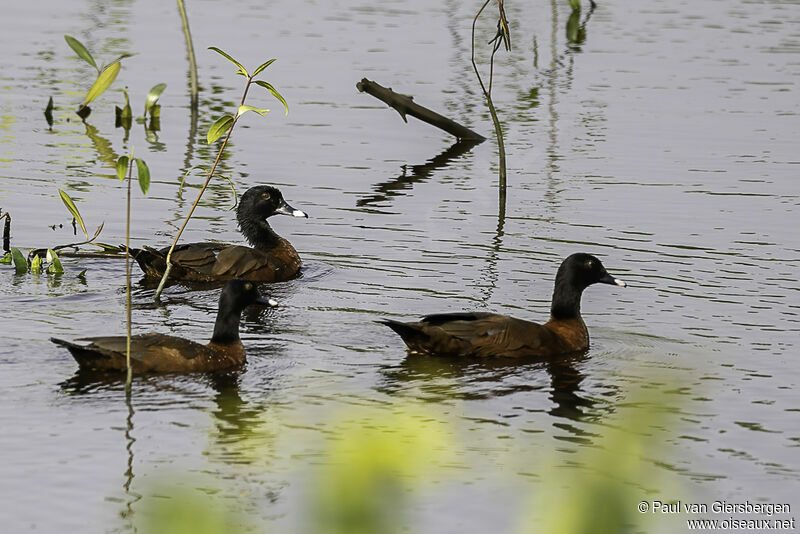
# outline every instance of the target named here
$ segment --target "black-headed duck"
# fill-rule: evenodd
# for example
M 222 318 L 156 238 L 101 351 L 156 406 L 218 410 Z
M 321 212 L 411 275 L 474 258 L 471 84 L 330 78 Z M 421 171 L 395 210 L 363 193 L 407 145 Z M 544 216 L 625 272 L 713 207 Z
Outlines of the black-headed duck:
M 204 372 L 228 369 L 242 365 L 246 361 L 245 352 L 239 336 L 239 324 L 242 312 L 248 305 L 257 304 L 276 306 L 276 302 L 261 296 L 252 281 L 235 279 L 227 281 L 221 292 L 217 316 L 213 334 L 208 344 L 202 344 L 178 337 L 156 333 L 139 334 L 131 337 L 131 363 L 134 373 L 146 372 L 167 373 L 174 372 Z M 72 342 L 54 338 L 51 341 L 68 349 L 82 369 L 117 371 L 126 371 L 126 336 L 109 336 L 82 338 Z
M 483 312 L 470 312 L 429 315 L 416 322 L 409 323 L 392 320 L 379 321 L 393 329 L 404 341 L 412 353 L 448 356 L 467 356 L 482 357 L 497 356 L 520 357 L 549 357 L 586 350 L 589 346 L 589 334 L 580 313 L 580 304 L 583 291 L 592 284 L 601 283 L 626 287 L 626 283 L 609 275 L 599 259 L 589 254 L 576 253 L 566 258 L 558 269 L 552 301 L 550 318 L 544 325 L 503 315 Z
M 234 278 L 244 278 L 259 282 L 277 282 L 287 280 L 297 275 L 301 265 L 300 257 L 292 245 L 274 232 L 266 219 L 277 214 L 307 218 L 307 214 L 288 205 L 279 190 L 270 186 L 261 185 L 250 188 L 242 195 L 237 211 L 238 228 L 252 247 L 210 242 L 179 244 L 174 248 L 171 259 L 173 266 L 169 276 L 175 280 L 205 282 L 222 281 Z M 166 257 L 170 247 L 159 250 L 146 247 L 142 249 L 131 249 L 131 255 L 138 263 L 148 278 L 161 278 L 166 268 Z

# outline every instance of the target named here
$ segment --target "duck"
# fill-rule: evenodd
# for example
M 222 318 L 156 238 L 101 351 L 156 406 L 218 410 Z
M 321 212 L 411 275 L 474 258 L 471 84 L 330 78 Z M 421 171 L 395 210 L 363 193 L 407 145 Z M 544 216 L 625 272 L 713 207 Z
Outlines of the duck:
M 556 274 L 549 321 L 541 324 L 500 314 L 484 312 L 460 312 L 428 315 L 416 322 L 405 322 L 389 319 L 376 321 L 389 327 L 401 337 L 411 354 L 434 355 L 456 357 L 523 357 L 546 358 L 585 351 L 589 346 L 589 333 L 580 313 L 581 296 L 586 288 L 597 283 L 628 287 L 625 282 L 610 275 L 597 257 L 586 253 L 575 253 L 563 260 Z
M 206 345 L 179 337 L 157 333 L 138 334 L 131 337 L 130 353 L 132 370 L 136 373 L 170 373 L 209 372 L 231 369 L 243 365 L 246 360 L 245 350 L 239 336 L 239 325 L 242 311 L 248 306 L 256 304 L 276 306 L 277 301 L 261 296 L 254 282 L 241 279 L 233 279 L 226 282 L 221 292 L 216 320 L 212 338 Z M 72 342 L 56 338 L 49 338 L 52 342 L 68 349 L 82 370 L 105 371 L 126 371 L 126 336 L 83 337 Z
M 172 280 L 195 282 L 217 282 L 235 278 L 244 278 L 257 282 L 279 282 L 289 280 L 297 275 L 301 266 L 300 257 L 289 241 L 277 235 L 266 220 L 276 214 L 305 218 L 309 217 L 306 213 L 289 205 L 277 188 L 265 184 L 249 188 L 242 196 L 237 209 L 237 222 L 241 232 L 251 247 L 214 242 L 201 242 L 178 245 L 174 248 L 171 258 L 173 266 L 169 276 Z M 137 262 L 147 278 L 160 279 L 164 274 L 169 246 L 159 250 L 149 247 L 131 249 L 130 254 Z

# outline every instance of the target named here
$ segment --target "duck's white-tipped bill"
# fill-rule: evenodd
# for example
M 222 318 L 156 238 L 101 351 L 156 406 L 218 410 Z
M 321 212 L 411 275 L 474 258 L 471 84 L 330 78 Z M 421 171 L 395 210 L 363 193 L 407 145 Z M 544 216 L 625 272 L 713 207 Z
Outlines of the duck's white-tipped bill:
M 304 212 L 300 210 L 295 209 L 291 211 L 291 215 L 295 217 L 308 218 L 308 215 Z
M 275 300 L 271 298 L 269 298 L 268 300 L 267 298 L 267 303 L 270 307 L 274 307 L 278 306 L 278 301 Z
M 614 284 L 621 287 L 627 287 L 627 283 L 622 280 L 614 278 L 613 281 Z

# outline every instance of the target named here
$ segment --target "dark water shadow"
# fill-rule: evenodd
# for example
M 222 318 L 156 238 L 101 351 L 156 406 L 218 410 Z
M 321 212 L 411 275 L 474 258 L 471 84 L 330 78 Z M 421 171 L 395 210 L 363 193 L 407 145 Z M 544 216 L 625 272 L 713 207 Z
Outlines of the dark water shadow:
M 558 420 L 566 420 L 578 422 L 597 421 L 607 413 L 606 404 L 589 396 L 582 386 L 586 377 L 581 367 L 588 358 L 588 351 L 546 360 L 539 358 L 496 358 L 492 359 L 428 357 L 408 354 L 399 365 L 385 367 L 381 370 L 382 383 L 377 389 L 383 393 L 392 394 L 408 390 L 409 386 L 419 387 L 423 391 L 426 400 L 437 401 L 452 399 L 469 400 L 482 400 L 531 391 L 549 390 L 549 399 L 553 404 L 547 412 L 556 419 L 553 424 L 574 434 L 584 434 L 580 429 L 571 429 Z M 543 373 L 548 380 L 541 380 Z
M 408 166 L 404 165 L 402 174 L 391 180 L 379 183 L 373 186 L 375 193 L 357 200 L 356 206 L 368 206 L 387 201 L 391 198 L 403 195 L 403 192 L 412 189 L 414 184 L 421 182 L 430 177 L 434 171 L 448 166 L 451 162 L 465 154 L 482 141 L 474 140 L 459 140 L 444 151 L 423 164 Z

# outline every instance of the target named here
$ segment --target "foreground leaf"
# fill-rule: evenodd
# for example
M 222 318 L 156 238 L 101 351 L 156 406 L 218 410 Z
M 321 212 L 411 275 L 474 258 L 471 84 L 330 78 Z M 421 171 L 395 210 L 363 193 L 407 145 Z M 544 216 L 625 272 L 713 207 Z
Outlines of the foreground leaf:
M 95 68 L 99 73 L 99 69 L 94 59 L 82 43 L 76 39 L 66 34 L 64 37 L 67 43 L 78 56 L 85 61 Z
M 141 190 L 146 195 L 149 189 L 150 183 L 150 173 L 145 161 L 140 158 L 135 158 L 137 169 L 138 178 Z
M 581 9 L 580 0 L 569 0 L 569 4 L 574 12 Z
M 216 47 L 208 47 L 208 49 L 212 50 L 218 53 L 236 65 L 239 69 L 236 73 L 248 77 L 249 77 L 247 70 L 243 67 L 244 66 L 228 54 Z
M 270 109 L 263 109 L 257 108 L 253 106 L 247 105 L 243 105 L 238 108 L 237 113 L 237 117 L 241 116 L 248 111 L 252 111 L 257 113 L 261 115 L 261 116 L 265 116 L 269 113 Z
M 144 115 L 147 116 L 151 111 L 155 105 L 158 100 L 160 96 L 167 86 L 167 83 L 160 83 L 151 88 L 146 97 Z
M 95 81 L 87 93 L 83 106 L 86 106 L 107 90 L 116 78 L 119 73 L 121 65 L 118 61 L 105 68 Z
M 82 218 L 74 202 L 68 194 L 62 190 L 58 189 L 60 195 L 63 202 L 69 211 L 80 226 L 86 237 L 88 240 L 88 233 Z
M 217 120 L 209 129 L 207 136 L 207 143 L 211 144 L 218 140 L 224 133 L 226 133 L 233 123 L 234 119 L 231 115 L 226 114 Z
M 64 270 L 61 262 L 58 256 L 55 251 L 51 249 L 47 249 L 46 261 L 50 264 L 47 268 L 47 273 L 52 274 L 63 274 Z
M 259 80 L 254 83 L 265 88 L 285 106 L 286 114 L 287 116 L 289 111 L 288 105 L 284 98 L 282 97 L 272 85 L 267 82 Z
M 127 171 L 129 163 L 129 156 L 122 156 L 117 160 L 116 167 L 116 172 L 117 176 L 120 181 L 124 181 Z
M 259 74 L 276 60 L 276 58 L 273 58 L 264 63 L 258 67 L 256 69 L 253 74 L 253 78 Z
M 1 258 L 0 259 L 0 264 L 11 264 L 12 262 L 12 257 L 10 252 L 8 252 Z
M 16 274 L 22 274 L 26 273 L 28 269 L 28 265 L 27 261 L 24 256 L 18 248 L 11 248 L 11 254 L 12 258 L 15 268 Z
M 42 262 L 41 257 L 37 254 L 32 258 L 30 266 L 31 273 L 35 274 L 39 274 L 41 272 Z

